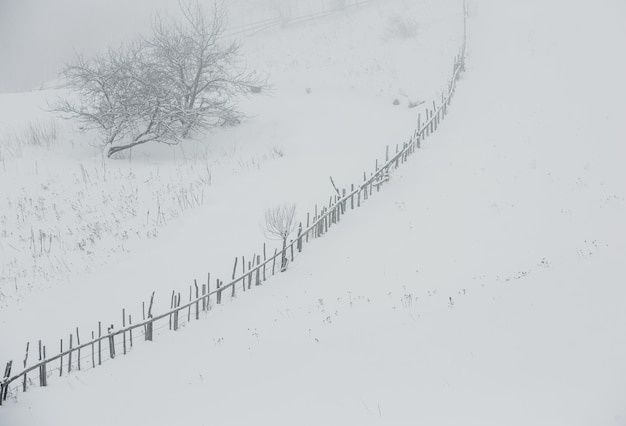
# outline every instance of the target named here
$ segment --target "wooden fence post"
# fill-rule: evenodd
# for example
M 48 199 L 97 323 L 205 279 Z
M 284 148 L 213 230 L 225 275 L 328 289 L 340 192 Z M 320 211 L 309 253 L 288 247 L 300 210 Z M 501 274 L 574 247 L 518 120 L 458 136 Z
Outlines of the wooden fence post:
M 232 276 L 232 280 L 234 280 L 236 275 L 236 270 L 238 261 L 238 257 L 235 257 L 235 261 L 233 267 Z
M 351 193 L 350 198 L 351 210 L 354 210 L 354 184 L 351 184 Z
M 175 296 L 174 305 L 174 331 L 177 331 L 179 327 L 179 309 L 177 309 L 180 305 L 181 298 L 181 294 L 179 293 Z
M 110 359 L 114 359 L 116 354 L 115 353 L 115 349 L 114 336 L 112 333 L 112 331 L 114 327 L 112 324 L 111 326 L 107 328 L 108 338 L 109 345 Z
M 126 329 L 126 317 L 125 308 L 123 308 L 122 311 L 122 328 L 124 329 L 123 334 L 123 354 L 126 355 L 127 353 L 126 334 L 125 327 Z
M 43 358 L 44 362 L 41 366 L 40 375 L 40 386 L 45 387 L 47 386 L 47 362 L 45 362 L 47 358 L 46 353 L 46 347 L 44 344 L 43 349 Z
M 196 313 L 195 318 L 196 316 L 196 320 L 199 320 L 199 313 L 200 307 L 198 299 L 199 297 L 199 289 L 196 278 L 195 280 L 194 278 L 195 295 L 196 303 L 195 302 Z M 233 294 L 234 292 L 234 285 L 233 287 Z
M 266 281 L 266 259 L 267 261 L 266 254 L 266 244 L 264 241 L 263 248 L 263 281 Z
M 256 281 L 255 285 L 257 286 L 261 285 L 260 272 L 260 255 L 257 255 L 256 258 L 257 267 L 256 268 Z
M 77 365 L 79 372 L 81 369 L 81 356 L 80 341 L 79 330 L 77 326 L 76 328 L 76 333 L 77 345 L 79 348 L 77 352 L 77 358 L 78 362 Z
M 133 330 L 132 327 L 129 331 L 129 338 L 130 348 L 134 347 L 133 346 Z M 130 314 L 129 313 L 128 318 L 129 326 L 132 326 L 132 315 Z
M 91 332 L 92 340 L 91 346 L 92 364 L 92 368 L 95 368 L 95 349 L 94 345 L 95 335 L 94 331 Z
M 211 306 L 210 305 L 210 292 L 211 294 L 210 285 L 210 273 L 207 273 L 207 296 L 206 298 L 207 310 L 210 310 Z
M 300 221 L 297 238 L 298 252 L 302 252 L 302 224 Z
M 170 300 L 170 310 L 172 310 L 174 308 L 175 304 L 175 292 L 173 289 L 172 294 Z M 173 315 L 171 312 L 168 317 L 169 321 L 169 328 L 171 331 L 173 324 Z
M 252 255 L 252 262 L 248 261 L 248 275 L 245 277 L 248 278 L 248 289 L 249 291 L 252 287 L 252 268 L 254 265 L 254 259 L 256 258 L 256 254 L 254 255 Z
M 242 256 L 242 289 L 245 293 L 246 289 L 246 267 L 245 256 Z
M 63 368 L 63 358 L 62 354 L 59 358 L 60 364 L 59 372 L 59 376 L 62 376 Z M 60 353 L 64 352 L 63 351 L 63 340 L 61 337 L 60 342 Z
M 206 284 L 202 284 L 202 296 L 203 294 L 202 303 L 202 310 L 205 311 L 206 311 L 206 297 L 204 297 L 206 294 Z
M 70 334 L 69 337 L 69 345 L 68 364 L 68 375 L 71 371 L 72 365 L 72 360 L 73 338 L 73 334 Z
M 8 383 L 6 383 L 10 376 L 12 367 L 12 362 L 14 361 L 9 361 L 6 366 L 5 369 L 4 375 L 2 381 L 0 381 L 0 404 L 1 406 L 3 401 L 6 401 L 8 393 Z
M 216 284 L 218 290 L 216 296 L 217 304 L 221 304 L 221 295 L 222 291 L 220 290 L 221 286 L 221 282 L 218 278 Z
M 26 368 L 29 352 L 29 343 L 31 342 L 27 342 L 25 356 L 23 363 L 24 370 Z M 26 392 L 27 386 L 27 373 L 24 373 L 23 380 L 23 392 Z

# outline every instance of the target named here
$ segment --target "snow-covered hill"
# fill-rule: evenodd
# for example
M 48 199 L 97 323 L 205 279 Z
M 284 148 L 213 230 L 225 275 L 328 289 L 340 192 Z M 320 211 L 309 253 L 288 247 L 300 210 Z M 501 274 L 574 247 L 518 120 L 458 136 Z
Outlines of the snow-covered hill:
M 151 345 L 138 345 L 132 353 L 100 368 L 51 381 L 48 390 L 35 388 L 0 410 L 0 423 L 25 425 L 124 424 L 327 424 L 537 425 L 626 425 L 626 288 L 626 191 L 623 166 L 625 131 L 622 125 L 626 87 L 620 82 L 626 68 L 620 49 L 626 41 L 624 4 L 614 0 L 568 2 L 561 0 L 516 2 L 470 1 L 470 47 L 467 67 L 446 121 L 411 160 L 394 174 L 389 185 L 362 208 L 347 217 L 326 237 L 312 243 L 288 272 L 177 332 L 161 334 Z M 152 247 L 172 246 L 172 253 L 197 247 L 189 235 L 201 229 L 203 215 L 188 214 L 164 230 Z M 367 128 L 402 128 L 402 132 L 387 135 L 400 141 L 411 127 L 410 119 L 394 121 L 381 109 L 378 121 L 370 120 Z M 330 157 L 330 148 L 314 156 L 295 147 L 275 163 L 302 165 Z M 380 147 L 363 142 L 364 161 L 381 154 Z M 276 168 L 269 162 L 250 177 L 249 185 Z M 344 172 L 331 164 L 319 173 L 319 181 Z M 333 90 L 334 100 L 346 106 L 351 92 Z M 146 275 L 129 264 L 124 268 L 139 282 Z M 184 261 L 181 256 L 164 256 L 173 268 Z M 400 64 L 418 68 L 419 54 Z M 237 206 L 237 211 L 254 207 L 251 201 Z M 343 129 L 347 132 L 359 127 L 348 121 Z M 284 168 L 278 177 L 294 176 Z M 349 138 L 338 138 L 337 149 Z M 314 163 L 305 173 L 322 167 Z M 329 194 L 323 184 L 319 196 Z
M 353 182 L 385 155 L 385 146 L 403 143 L 414 131 L 418 108 L 408 108 L 409 103 L 435 98 L 446 85 L 461 36 L 461 9 L 457 0 L 434 4 L 418 2 L 372 2 L 321 19 L 242 39 L 247 62 L 268 75 L 274 88 L 271 96 L 242 100 L 242 108 L 251 117 L 240 126 L 216 130 L 175 148 L 147 146 L 118 161 L 103 161 L 99 148 L 93 148 L 93 135 L 81 135 L 46 110 L 47 102 L 52 102 L 61 91 L 49 90 L 0 96 L 2 171 L 0 207 L 0 335 L 2 359 L 23 358 L 26 342 L 58 342 L 59 336 L 78 327 L 88 334 L 98 322 L 118 324 L 123 308 L 136 319 L 142 317 L 141 304 L 156 290 L 155 312 L 169 308 L 171 290 L 186 292 L 193 279 L 205 280 L 208 272 L 223 280 L 231 275 L 233 258 L 260 252 L 265 241 L 270 254 L 277 242 L 267 240 L 260 225 L 266 208 L 283 203 L 297 203 L 299 221 L 334 193 L 329 176 L 341 187 Z M 28 132 L 29 125 L 56 125 L 57 138 L 41 144 L 33 143 Z M 403 23 L 412 26 L 416 33 L 394 34 L 393 30 Z M 33 312 L 46 321 L 21 321 Z

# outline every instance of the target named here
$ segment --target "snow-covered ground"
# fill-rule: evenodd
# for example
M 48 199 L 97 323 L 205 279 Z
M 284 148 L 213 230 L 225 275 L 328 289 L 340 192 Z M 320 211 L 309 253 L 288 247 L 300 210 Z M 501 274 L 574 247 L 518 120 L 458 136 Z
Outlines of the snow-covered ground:
M 208 273 L 224 280 L 230 276 L 235 256 L 259 254 L 266 240 L 271 254 L 275 241 L 267 241 L 261 228 L 265 208 L 282 203 L 297 203 L 299 220 L 334 193 L 329 176 L 341 187 L 357 181 L 364 171 L 372 169 L 376 158 L 383 159 L 385 147 L 406 141 L 415 128 L 417 108 L 408 109 L 408 100 L 431 99 L 446 85 L 461 35 L 461 13 L 456 0 L 436 5 L 418 2 L 410 6 L 403 2 L 375 3 L 351 11 L 245 40 L 248 61 L 269 74 L 274 87 L 272 96 L 251 98 L 242 105 L 251 118 L 239 127 L 214 131 L 203 140 L 175 148 L 159 147 L 133 151 L 132 158 L 104 162 L 87 137 L 62 129 L 50 149 L 30 146 L 26 141 L 19 146 L 24 152 L 5 161 L 2 205 L 0 302 L 0 339 L 11 360 L 22 356 L 26 341 L 57 341 L 60 330 L 72 330 L 77 326 L 91 328 L 99 322 L 118 323 L 123 307 L 137 319 L 141 313 L 141 304 L 155 290 L 157 313 L 168 307 L 171 290 L 184 291 L 196 278 L 203 282 Z M 51 115 L 37 108 L 58 94 L 54 91 L 2 96 L 2 112 L 9 134 L 4 143 L 20 139 L 12 136 L 32 120 L 45 124 Z M 389 32 L 400 18 L 419 21 L 419 34 L 411 38 L 391 37 Z M 12 327 L 22 313 L 38 312 L 38 318 L 51 318 L 43 324 L 36 320 Z M 64 317 L 56 315 L 60 305 L 49 300 L 63 300 Z M 411 56 L 409 47 L 423 52 Z M 428 58 L 428 66 L 422 65 L 421 58 Z
M 620 49 L 626 43 L 626 8 L 619 0 L 502 2 L 475 0 L 471 1 L 468 64 L 446 121 L 410 161 L 391 176 L 391 183 L 322 239 L 310 243 L 288 272 L 218 308 L 178 332 L 158 334 L 152 344 L 138 344 L 129 355 L 92 370 L 50 380 L 47 390 L 35 386 L 0 410 L 0 425 L 241 423 L 327 424 L 626 425 L 626 264 L 626 191 L 623 167 L 626 86 L 620 83 L 626 68 Z M 124 225 L 146 232 L 145 217 L 160 187 L 146 180 L 161 182 L 163 196 L 189 183 L 193 168 L 208 163 L 212 182 L 204 186 L 204 203 L 167 217 L 167 225 L 152 223 L 155 238 L 133 237 L 103 260 L 113 242 L 96 241 L 93 256 L 75 256 L 80 273 L 59 274 L 54 284 L 4 294 L 12 303 L 0 311 L 2 354 L 19 361 L 25 340 L 48 338 L 51 343 L 77 326 L 89 329 L 99 320 L 117 322 L 122 306 L 140 311 L 140 302 L 157 288 L 157 312 L 166 307 L 171 289 L 181 290 L 208 271 L 227 279 L 234 256 L 257 252 L 263 239 L 259 226 L 264 208 L 278 202 L 296 202 L 302 214 L 332 194 L 329 175 L 343 186 L 356 181 L 384 152 L 385 145 L 403 142 L 413 130 L 418 109 L 406 108 L 406 101 L 435 99 L 446 82 L 460 39 L 460 2 L 397 2 L 379 4 L 245 41 L 252 61 L 269 69 L 277 84 L 274 97 L 251 99 L 244 107 L 254 118 L 237 128 L 211 135 L 205 157 L 175 161 L 167 151 L 134 153 L 131 162 L 106 162 L 109 179 L 91 178 L 102 165 L 79 150 L 42 151 L 38 161 L 29 154 L 8 162 L 1 189 L 35 198 L 41 176 L 69 201 L 83 185 L 81 203 L 118 212 L 95 196 L 125 184 L 143 193 Z M 410 7 L 420 30 L 415 38 L 389 40 L 388 23 L 406 15 Z M 170 177 L 178 176 L 179 182 L 167 188 Z M 5 229 L 25 232 L 19 223 Z M 74 173 L 77 183 L 62 177 Z

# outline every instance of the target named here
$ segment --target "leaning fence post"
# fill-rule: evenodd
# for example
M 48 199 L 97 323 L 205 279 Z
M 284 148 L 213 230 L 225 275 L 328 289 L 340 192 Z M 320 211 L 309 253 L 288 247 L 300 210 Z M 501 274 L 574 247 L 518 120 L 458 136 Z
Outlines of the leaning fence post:
M 236 275 L 236 269 L 238 261 L 238 257 L 235 257 L 235 261 L 233 267 L 232 276 L 232 280 L 234 280 Z
M 130 328 L 129 331 L 129 338 L 130 348 L 134 347 L 133 346 L 133 328 Z M 129 326 L 132 326 L 132 315 L 130 314 L 129 313 L 128 318 Z
M 266 254 L 266 244 L 264 241 L 263 248 L 263 281 L 266 281 L 266 259 L 267 261 Z
M 92 368 L 95 368 L 95 348 L 94 346 L 95 334 L 93 330 L 91 333 L 92 338 L 91 347 L 91 348 Z
M 12 367 L 12 362 L 14 361 L 9 361 L 6 366 L 5 369 L 4 375 L 2 381 L 0 381 L 0 405 L 2 405 L 2 402 L 6 400 L 8 392 L 8 386 L 9 386 L 7 382 L 10 376 Z
M 77 326 L 76 329 L 76 335 L 78 350 L 77 359 L 78 363 L 77 368 L 78 366 L 78 370 L 81 370 L 81 356 L 80 341 L 79 330 Z
M 196 320 L 199 320 L 199 315 L 200 305 L 198 300 L 199 298 L 199 289 L 196 278 L 195 280 L 194 278 L 195 293 L 195 297 L 196 301 L 195 305 L 196 311 Z M 233 287 L 233 292 L 234 290 L 234 285 Z

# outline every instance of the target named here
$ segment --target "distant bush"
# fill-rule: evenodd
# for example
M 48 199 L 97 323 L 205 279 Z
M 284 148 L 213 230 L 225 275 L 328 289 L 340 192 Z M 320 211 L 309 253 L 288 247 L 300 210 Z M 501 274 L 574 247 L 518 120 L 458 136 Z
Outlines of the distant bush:
M 389 39 L 395 38 L 396 39 L 408 39 L 413 38 L 417 35 L 418 31 L 418 23 L 414 18 L 402 16 L 396 16 L 389 19 L 386 31 L 386 38 Z
M 49 149 L 57 138 L 58 132 L 57 123 L 52 120 L 47 121 L 37 121 L 28 123 L 22 135 L 26 143 L 33 146 L 44 147 Z

